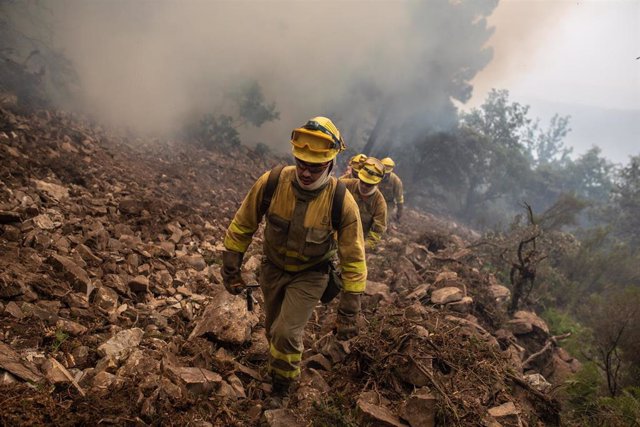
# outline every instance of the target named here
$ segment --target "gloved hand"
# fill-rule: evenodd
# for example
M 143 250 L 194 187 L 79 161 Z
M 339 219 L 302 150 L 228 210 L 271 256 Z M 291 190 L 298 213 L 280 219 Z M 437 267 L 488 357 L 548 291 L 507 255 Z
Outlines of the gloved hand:
M 241 275 L 241 267 L 244 254 L 242 253 L 230 251 L 223 251 L 222 258 L 223 266 L 221 272 L 225 289 L 233 295 L 240 294 L 246 285 Z
M 377 242 L 372 239 L 367 239 L 365 242 L 365 246 L 366 250 L 371 251 L 375 249 Z
M 396 220 L 399 221 L 400 221 L 403 211 L 403 204 L 399 204 L 397 205 L 396 216 Z
M 361 304 L 361 294 L 342 292 L 339 303 L 336 324 L 336 335 L 338 340 L 347 340 L 358 335 L 358 329 L 357 320 Z

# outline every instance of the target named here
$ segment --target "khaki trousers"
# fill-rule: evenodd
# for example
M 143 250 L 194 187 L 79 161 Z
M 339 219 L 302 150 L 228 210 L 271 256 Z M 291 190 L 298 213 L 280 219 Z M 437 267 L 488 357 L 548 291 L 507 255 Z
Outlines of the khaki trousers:
M 264 297 L 264 308 L 266 316 L 265 325 L 268 340 L 270 344 L 269 369 L 274 381 L 290 382 L 296 380 L 300 374 L 300 365 L 303 349 L 303 335 L 305 326 L 328 284 L 328 273 L 319 271 L 306 271 L 295 273 L 286 272 L 267 261 L 263 261 L 260 274 L 260 284 Z

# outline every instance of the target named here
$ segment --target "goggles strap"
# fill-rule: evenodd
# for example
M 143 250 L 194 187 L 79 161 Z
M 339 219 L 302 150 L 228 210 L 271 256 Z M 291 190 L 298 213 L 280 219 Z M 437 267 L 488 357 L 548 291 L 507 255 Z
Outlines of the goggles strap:
M 333 145 L 329 148 L 334 149 L 342 147 L 342 141 L 336 137 L 336 135 L 327 128 L 323 126 L 319 123 L 315 121 L 308 121 L 303 127 L 303 128 L 311 130 L 319 131 L 328 135 L 333 139 Z

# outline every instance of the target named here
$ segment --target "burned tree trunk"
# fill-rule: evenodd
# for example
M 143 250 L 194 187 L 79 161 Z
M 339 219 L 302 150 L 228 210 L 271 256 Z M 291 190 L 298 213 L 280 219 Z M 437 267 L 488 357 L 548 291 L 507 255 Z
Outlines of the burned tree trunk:
M 363 153 L 367 155 L 372 154 L 373 150 L 377 141 L 383 125 L 387 117 L 390 110 L 391 102 L 388 98 L 383 104 L 375 125 L 363 149 Z
M 535 222 L 531 206 L 524 202 L 524 206 L 527 212 L 529 223 L 532 228 L 532 234 L 528 237 L 522 238 L 518 245 L 516 262 L 511 262 L 510 279 L 512 287 L 512 296 L 508 311 L 512 315 L 519 308 L 520 300 L 524 297 L 526 299 L 533 288 L 536 276 L 536 270 L 538 263 L 547 257 L 538 250 L 536 244 L 536 240 L 542 235 L 542 231 Z

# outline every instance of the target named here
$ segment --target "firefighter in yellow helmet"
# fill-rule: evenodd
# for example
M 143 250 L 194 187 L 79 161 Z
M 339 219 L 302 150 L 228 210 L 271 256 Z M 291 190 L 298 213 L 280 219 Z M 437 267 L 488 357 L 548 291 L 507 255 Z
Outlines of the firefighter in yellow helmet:
M 252 187 L 233 219 L 225 235 L 222 274 L 225 288 L 234 295 L 240 293 L 245 285 L 240 273 L 243 257 L 263 216 L 266 220 L 263 243 L 264 258 L 259 275 L 261 288 L 264 295 L 265 324 L 269 347 L 269 369 L 273 383 L 274 396 L 278 398 L 287 395 L 291 385 L 299 378 L 303 344 L 302 340 L 304 328 L 314 308 L 325 292 L 329 282 L 330 260 L 337 253 L 342 273 L 343 286 L 338 307 L 336 330 L 338 339 L 348 339 L 358 334 L 356 321 L 360 308 L 360 297 L 365 288 L 367 272 L 362 227 L 357 204 L 351 195 L 330 173 L 335 163 L 336 155 L 345 148 L 339 131 L 329 118 L 315 117 L 292 132 L 291 142 L 295 165 L 280 168 L 275 183 L 272 177 L 277 168 L 261 176 Z M 336 214 L 338 193 L 342 193 L 341 208 Z M 265 195 L 271 191 L 269 203 L 265 203 Z
M 381 160 L 385 167 L 385 176 L 379 186 L 379 189 L 382 193 L 386 201 L 389 213 L 392 212 L 394 205 L 396 208 L 396 220 L 399 221 L 402 215 L 403 211 L 404 198 L 403 191 L 403 184 L 400 178 L 393 171 L 396 163 L 390 158 L 388 157 Z
M 353 196 L 359 208 L 365 239 L 365 244 L 368 249 L 373 249 L 380 240 L 387 227 L 387 206 L 383 196 L 377 187 L 384 177 L 384 165 L 377 159 L 370 157 L 365 160 L 361 169 L 359 170 L 358 179 L 345 178 L 341 178 Z
M 351 158 L 349 162 L 349 166 L 347 170 L 339 179 L 348 178 L 358 178 L 358 173 L 364 164 L 367 158 L 366 154 L 357 154 Z

